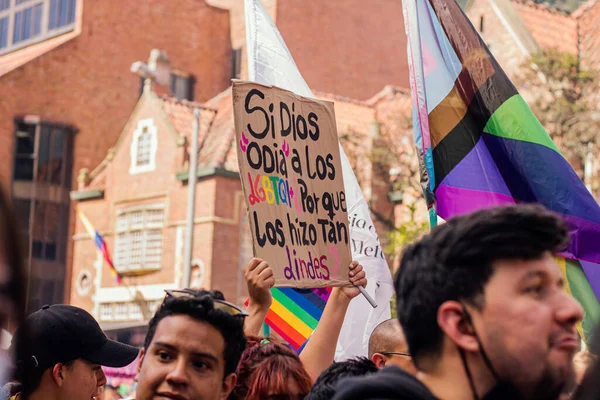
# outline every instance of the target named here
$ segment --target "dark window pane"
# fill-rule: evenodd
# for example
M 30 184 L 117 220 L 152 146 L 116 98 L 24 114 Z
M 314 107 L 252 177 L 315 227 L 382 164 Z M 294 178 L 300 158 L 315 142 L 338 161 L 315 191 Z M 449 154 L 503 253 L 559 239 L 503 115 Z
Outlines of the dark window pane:
M 48 182 L 51 171 L 50 160 L 50 151 L 51 129 L 47 127 L 42 126 L 40 130 L 40 136 L 38 152 L 38 173 L 36 179 L 39 182 Z
M 34 154 L 35 148 L 35 136 L 36 126 L 31 124 L 19 123 L 17 126 L 16 138 L 17 140 L 17 146 L 16 153 L 21 155 L 30 154 Z
M 31 201 L 26 199 L 13 199 L 13 206 L 16 220 L 19 231 L 24 232 L 29 230 L 30 217 L 31 211 Z
M 15 160 L 14 173 L 14 179 L 20 181 L 32 181 L 34 177 L 34 159 L 27 157 L 27 158 L 16 156 Z
M 32 258 L 42 259 L 43 248 L 43 244 L 41 241 L 37 240 L 33 240 L 32 245 Z
M 4 10 L 8 8 L 9 8 L 10 4 L 10 0 L 0 0 L 0 11 Z
M 68 23 L 68 5 L 69 1 L 67 0 L 59 0 L 59 22 L 58 26 L 62 27 Z
M 1 49 L 7 46 L 8 38 L 8 24 L 9 22 L 8 17 L 3 17 L 5 18 L 0 18 L 0 49 Z M 1 3 L 2 0 L 0 0 L 0 5 Z
M 31 36 L 32 28 L 32 8 L 28 8 L 24 10 L 23 11 L 23 33 L 22 40 L 26 40 L 30 38 L 32 35 Z
M 54 242 L 46 242 L 45 247 L 46 245 L 45 252 L 45 259 L 48 260 L 56 260 L 57 258 L 57 244 Z
M 62 223 L 60 213 L 61 208 L 58 204 L 52 203 L 46 203 L 45 214 L 45 233 L 44 237 L 45 249 L 45 259 L 50 260 L 55 260 L 57 256 L 57 247 L 59 228 Z
M 242 50 L 243 49 L 239 48 L 237 49 L 233 49 L 232 60 L 232 78 L 237 79 L 241 78 L 241 70 L 242 54 Z
M 33 36 L 38 36 L 41 32 L 41 23 L 42 19 L 43 5 L 39 4 L 34 7 L 34 19 Z
M 58 18 L 57 14 L 58 8 L 58 0 L 51 0 L 50 4 L 49 21 L 49 29 L 53 29 L 57 27 L 58 27 Z
M 16 3 L 17 5 L 20 4 L 31 1 L 33 0 L 16 0 Z
M 62 173 L 64 153 L 65 141 L 66 138 L 65 131 L 57 128 L 53 130 L 52 137 L 52 147 L 50 157 L 50 183 L 55 184 L 61 184 Z
M 67 24 L 70 24 L 74 22 L 75 18 L 76 4 L 76 0 L 68 0 L 69 4 L 69 8 L 68 15 Z
M 33 218 L 32 225 L 32 256 L 35 258 L 43 258 L 43 245 L 45 237 L 45 220 L 46 202 L 35 201 L 35 205 Z
M 56 260 L 60 262 L 65 262 L 66 258 L 67 247 L 68 237 L 69 215 L 69 205 L 63 205 L 59 207 L 61 212 L 60 216 L 59 227 L 57 233 L 57 255 Z
M 17 43 L 21 41 L 22 40 L 23 18 L 23 12 L 21 11 L 15 14 L 14 26 L 13 35 L 13 43 Z
M 190 77 L 185 77 L 173 74 L 171 76 L 171 94 L 175 97 L 180 100 L 186 100 L 193 101 L 193 79 Z

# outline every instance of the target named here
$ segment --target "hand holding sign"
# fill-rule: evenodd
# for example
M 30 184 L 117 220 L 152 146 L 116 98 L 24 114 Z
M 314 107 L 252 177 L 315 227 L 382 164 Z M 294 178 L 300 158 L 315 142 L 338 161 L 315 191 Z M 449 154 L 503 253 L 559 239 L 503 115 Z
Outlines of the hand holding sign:
M 272 269 L 267 262 L 259 258 L 253 258 L 249 263 L 245 274 L 250 300 L 250 304 L 259 308 L 263 308 L 268 310 L 272 303 L 272 296 L 270 290 L 270 288 L 274 286 L 275 281 Z
M 356 261 L 352 261 L 349 267 L 349 279 L 353 286 L 349 286 L 341 288 L 340 289 L 345 296 L 350 300 L 351 300 L 357 296 L 361 293 L 358 287 L 366 287 L 367 283 L 366 274 L 362 266 Z

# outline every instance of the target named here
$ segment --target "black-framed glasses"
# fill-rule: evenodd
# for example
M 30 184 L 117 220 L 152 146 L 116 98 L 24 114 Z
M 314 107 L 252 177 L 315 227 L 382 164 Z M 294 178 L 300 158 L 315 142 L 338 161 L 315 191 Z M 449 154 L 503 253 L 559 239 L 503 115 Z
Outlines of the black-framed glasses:
M 401 352 L 380 352 L 378 353 L 387 356 L 397 355 L 407 357 L 412 357 L 409 353 Z
M 249 314 L 235 304 L 222 300 L 213 298 L 213 306 L 215 310 L 219 310 L 224 312 L 229 315 L 234 316 L 240 316 L 245 317 L 249 315 Z M 180 298 L 198 298 L 197 292 L 191 289 L 179 289 L 175 290 L 165 290 L 165 291 L 169 297 Z

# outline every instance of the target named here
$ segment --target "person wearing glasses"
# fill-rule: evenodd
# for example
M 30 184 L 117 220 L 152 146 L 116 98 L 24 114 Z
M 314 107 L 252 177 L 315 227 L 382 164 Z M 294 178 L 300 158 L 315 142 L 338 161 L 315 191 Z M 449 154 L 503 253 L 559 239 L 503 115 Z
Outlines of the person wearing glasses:
M 387 366 L 395 366 L 403 369 L 412 374 L 416 374 L 416 369 L 411 358 L 403 331 L 398 320 L 394 318 L 381 322 L 374 330 L 369 338 L 368 353 L 369 359 L 380 369 Z
M 158 398 L 184 400 L 225 400 L 234 388 L 236 380 L 235 371 L 246 344 L 243 328 L 246 313 L 238 307 L 225 301 L 221 292 L 200 290 L 186 289 L 167 291 L 167 296 L 149 323 L 148 331 L 140 357 L 138 367 L 136 400 L 148 400 Z

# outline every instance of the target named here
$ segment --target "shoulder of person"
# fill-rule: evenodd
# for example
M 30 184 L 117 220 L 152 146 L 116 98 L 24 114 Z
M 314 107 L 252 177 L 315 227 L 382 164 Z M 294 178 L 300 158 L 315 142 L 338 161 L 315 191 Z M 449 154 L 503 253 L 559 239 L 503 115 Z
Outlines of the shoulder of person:
M 426 387 L 418 380 L 413 376 L 401 369 L 396 367 L 388 367 L 378 372 L 362 377 L 352 377 L 341 380 L 336 387 L 337 388 L 336 395 L 333 400 L 425 400 L 434 400 L 436 399 Z
M 10 400 L 19 399 L 21 390 L 21 384 L 17 382 L 9 382 L 0 388 L 0 400 Z

